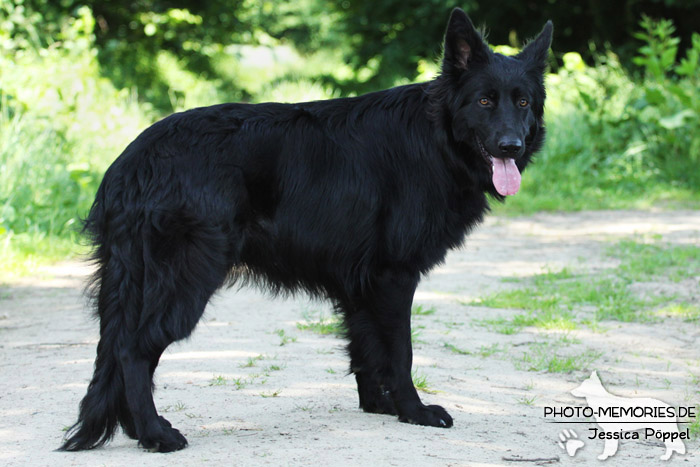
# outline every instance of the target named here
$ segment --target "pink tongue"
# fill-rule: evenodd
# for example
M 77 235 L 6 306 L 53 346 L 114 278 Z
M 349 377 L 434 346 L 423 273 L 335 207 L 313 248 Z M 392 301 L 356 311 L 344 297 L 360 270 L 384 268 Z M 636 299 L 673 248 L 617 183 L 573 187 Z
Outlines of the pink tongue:
M 513 195 L 519 190 L 521 182 L 521 175 L 515 163 L 515 159 L 509 158 L 504 160 L 492 157 L 491 159 L 493 172 L 492 177 L 493 183 L 498 193 L 504 196 Z

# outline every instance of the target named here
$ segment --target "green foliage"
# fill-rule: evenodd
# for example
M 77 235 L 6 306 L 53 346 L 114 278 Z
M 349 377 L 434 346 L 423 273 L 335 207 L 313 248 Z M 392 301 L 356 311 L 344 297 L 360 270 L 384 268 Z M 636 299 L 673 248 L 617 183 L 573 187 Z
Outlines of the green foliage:
M 546 147 L 537 157 L 536 163 L 523 178 L 523 190 L 508 201 L 510 212 L 530 212 L 541 210 L 642 207 L 667 199 L 690 200 L 697 206 L 700 173 L 697 169 L 700 147 L 700 34 L 694 34 L 692 47 L 680 62 L 675 61 L 678 40 L 673 37 L 673 25 L 667 21 L 656 22 L 645 18 L 641 24 L 644 31 L 636 35 L 647 42 L 640 48 L 636 62 L 645 68 L 644 79 L 637 80 L 624 70 L 614 54 L 599 56 L 597 65 L 589 68 L 577 53 L 568 53 L 563 56 L 563 65 L 558 72 L 547 77 L 548 97 L 546 113 L 548 136 Z
M 431 78 L 440 69 L 436 62 L 446 18 L 454 2 L 332 2 L 309 0 L 275 2 L 244 0 L 172 3 L 154 0 L 127 3 L 68 0 L 0 0 L 0 261 L 11 271 L 27 270 L 43 258 L 59 258 L 82 250 L 74 246 L 80 218 L 86 215 L 104 170 L 129 142 L 151 122 L 170 111 L 227 101 L 300 101 L 331 98 L 360 91 Z M 700 34 L 679 43 L 672 23 L 644 18 L 635 37 L 643 42 L 634 61 L 644 73 L 638 79 L 625 70 L 614 53 L 598 54 L 595 66 L 588 66 L 577 52 L 562 55 L 562 66 L 547 77 L 549 98 L 547 103 L 548 143 L 533 168 L 528 168 L 520 194 L 508 200 L 506 212 L 648 206 L 668 199 L 698 204 L 700 141 Z M 506 27 L 533 35 L 542 27 L 538 18 Z M 460 5 L 489 24 L 501 24 L 471 1 Z M 523 40 L 508 36 L 508 45 L 495 48 L 501 53 L 514 53 Z M 517 5 L 514 10 L 527 17 L 527 6 Z M 563 8 L 563 2 L 550 2 L 546 8 Z M 503 38 L 498 25 L 492 37 Z M 677 57 L 687 41 L 683 58 Z
M 182 108 L 180 103 L 189 93 L 187 87 L 177 88 L 163 71 L 161 62 L 164 56 L 181 70 L 199 78 L 200 85 L 205 84 L 210 98 L 205 102 L 255 100 L 258 95 L 251 93 L 218 63 L 240 59 L 238 44 L 269 48 L 292 45 L 302 52 L 312 52 L 331 45 L 339 46 L 341 37 L 332 29 L 339 19 L 322 0 L 268 1 L 238 0 L 180 1 L 175 9 L 172 2 L 157 0 L 145 0 L 130 3 L 95 1 L 88 1 L 98 21 L 96 36 L 100 61 L 104 71 L 118 87 L 136 87 L 142 96 L 162 111 L 170 111 Z
M 673 37 L 674 29 L 672 22 L 663 20 L 656 22 L 644 17 L 641 25 L 644 31 L 636 35 L 645 42 L 634 62 L 644 67 L 645 79 L 641 90 L 642 94 L 635 103 L 638 110 L 637 120 L 650 152 L 665 177 L 690 186 L 698 186 L 700 182 L 700 172 L 696 169 L 700 158 L 700 67 L 697 60 L 700 55 L 700 33 L 694 33 L 692 37 L 692 47 L 687 52 L 687 56 L 678 63 L 676 57 L 679 38 Z
M 334 80 L 334 85 L 346 91 L 364 92 L 392 86 L 400 82 L 406 83 L 418 78 L 420 61 L 427 59 L 431 61 L 436 60 L 441 52 L 441 41 L 450 12 L 456 6 L 476 8 L 476 1 L 439 0 L 401 1 L 390 1 L 369 2 L 357 1 L 329 2 L 329 8 L 341 18 L 336 27 L 345 39 L 342 49 L 344 59 L 354 71 L 349 80 Z
M 673 67 L 675 63 L 678 45 L 680 41 L 679 37 L 674 37 L 675 28 L 671 20 L 665 20 L 655 21 L 645 15 L 640 23 L 643 31 L 635 33 L 634 36 L 645 43 L 638 51 L 639 55 L 633 59 L 634 63 L 644 67 L 647 75 L 654 81 L 661 81 L 665 79 L 666 75 Z
M 442 37 L 451 9 L 459 6 L 470 15 L 476 26 L 484 26 L 490 44 L 505 44 L 512 47 L 518 47 L 537 34 L 548 19 L 555 24 L 555 51 L 576 51 L 591 63 L 600 53 L 595 44 L 604 44 L 615 49 L 625 66 L 629 66 L 637 47 L 632 34 L 642 13 L 672 15 L 683 41 L 677 44 L 682 51 L 687 47 L 692 32 L 697 30 L 697 22 L 690 19 L 695 17 L 700 0 L 619 0 L 612 2 L 573 2 L 566 0 L 549 0 L 545 2 L 511 2 L 485 3 L 474 0 L 378 0 L 368 1 L 349 0 L 340 2 L 328 2 L 327 9 L 334 13 L 335 28 L 330 30 L 344 36 L 343 58 L 358 72 L 353 80 L 341 83 L 343 88 L 361 91 L 385 87 L 403 79 L 413 80 L 417 77 L 416 68 L 421 59 L 435 60 L 440 54 L 440 44 L 436 40 Z
M 126 90 L 117 90 L 107 79 L 100 77 L 91 35 L 92 16 L 88 8 L 79 9 L 76 16 L 55 26 L 53 34 L 59 41 L 42 48 L 35 48 L 48 40 L 39 34 L 42 18 L 34 14 L 22 15 L 27 11 L 20 6 L 3 1 L 0 6 L 4 26 L 0 35 L 0 69 L 2 73 L 0 83 L 0 261 L 22 268 L 24 262 L 32 263 L 37 256 L 65 256 L 68 251 L 76 255 L 76 247 L 67 247 L 65 239 L 74 239 L 79 228 L 78 218 L 86 214 L 102 175 L 108 164 L 133 137 L 148 123 L 147 110 Z

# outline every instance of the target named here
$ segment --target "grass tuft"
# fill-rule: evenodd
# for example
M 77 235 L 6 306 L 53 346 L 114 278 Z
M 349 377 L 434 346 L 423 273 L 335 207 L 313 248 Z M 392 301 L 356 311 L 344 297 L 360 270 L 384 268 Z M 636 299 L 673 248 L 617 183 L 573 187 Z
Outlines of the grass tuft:
M 415 368 L 411 373 L 413 383 L 417 390 L 421 391 L 425 393 L 434 394 L 437 392 L 431 388 L 426 376 L 417 370 Z
M 334 315 L 330 316 L 326 316 L 323 312 L 319 312 L 314 315 L 310 312 L 304 312 L 303 317 L 305 321 L 296 323 L 297 329 L 312 332 L 323 335 L 334 335 L 338 337 L 343 337 L 346 333 L 346 329 L 343 322 L 339 317 Z

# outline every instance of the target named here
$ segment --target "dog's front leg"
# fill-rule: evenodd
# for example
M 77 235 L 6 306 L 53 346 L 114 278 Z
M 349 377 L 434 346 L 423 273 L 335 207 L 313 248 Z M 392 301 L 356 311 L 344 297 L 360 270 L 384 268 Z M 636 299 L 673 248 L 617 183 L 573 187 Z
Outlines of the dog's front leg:
M 436 405 L 427 406 L 422 403 L 413 384 L 411 375 L 412 359 L 411 328 L 411 308 L 414 294 L 420 275 L 401 271 L 391 270 L 375 276 L 366 306 L 374 324 L 382 348 L 381 359 L 378 363 L 377 374 L 379 385 L 382 391 L 390 396 L 393 401 L 400 421 L 415 424 L 440 427 L 450 427 L 453 423 L 451 416 L 441 407 Z

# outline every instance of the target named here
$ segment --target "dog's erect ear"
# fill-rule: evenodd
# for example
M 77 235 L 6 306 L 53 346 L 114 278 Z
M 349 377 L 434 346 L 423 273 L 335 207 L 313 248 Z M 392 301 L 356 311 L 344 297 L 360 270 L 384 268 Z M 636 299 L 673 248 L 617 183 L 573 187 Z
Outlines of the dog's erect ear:
M 473 63 L 480 62 L 484 62 L 488 60 L 489 49 L 483 41 L 481 35 L 477 32 L 469 18 L 463 10 L 456 8 L 452 12 L 448 24 L 445 36 L 444 47 L 443 72 L 464 71 L 468 69 Z
M 553 29 L 553 25 L 551 21 L 548 21 L 539 35 L 526 46 L 518 56 L 521 60 L 528 62 L 543 73 L 546 66 L 552 41 Z

